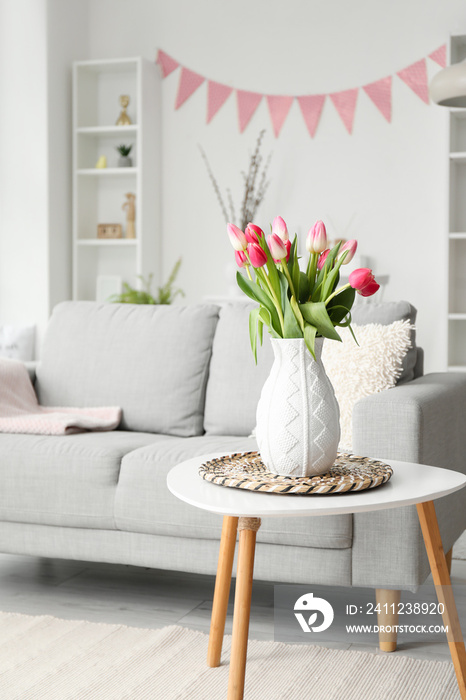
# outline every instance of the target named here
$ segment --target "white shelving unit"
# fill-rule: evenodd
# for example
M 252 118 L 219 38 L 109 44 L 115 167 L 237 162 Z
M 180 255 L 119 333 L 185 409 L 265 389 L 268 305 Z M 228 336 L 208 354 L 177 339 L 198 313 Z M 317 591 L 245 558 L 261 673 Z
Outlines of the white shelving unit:
M 139 275 L 146 277 L 152 272 L 155 283 L 160 283 L 160 252 L 161 248 L 160 209 L 160 80 L 155 63 L 138 58 L 76 62 L 73 67 L 73 298 L 77 300 L 96 300 L 97 277 L 105 276 L 119 277 L 133 286 L 140 287 Z M 128 192 L 136 194 L 136 239 L 97 239 L 97 226 L 101 223 L 118 223 L 122 225 L 124 237 L 126 229 L 126 213 L 122 208 Z M 117 163 L 119 155 L 115 148 L 122 144 L 133 145 L 131 155 L 133 167 L 118 167 Z M 125 126 L 115 125 L 121 111 L 120 95 L 129 95 L 131 102 L 126 110 L 133 124 Z M 107 157 L 107 169 L 94 168 L 97 160 L 103 155 Z
M 449 195 L 448 250 L 448 306 L 447 355 L 448 369 L 452 371 L 466 371 L 466 109 L 451 108 L 449 116 Z M 466 58 L 466 35 L 452 35 L 450 39 L 449 52 L 450 64 L 456 63 Z

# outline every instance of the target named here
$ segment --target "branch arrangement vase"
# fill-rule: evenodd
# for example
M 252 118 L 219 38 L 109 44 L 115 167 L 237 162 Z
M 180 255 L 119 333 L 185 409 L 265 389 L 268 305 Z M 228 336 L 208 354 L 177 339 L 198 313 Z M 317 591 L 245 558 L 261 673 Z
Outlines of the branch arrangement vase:
M 241 290 L 259 305 L 250 312 L 249 331 L 252 351 L 257 362 L 257 342 L 262 340 L 264 325 L 269 331 L 275 358 L 270 374 L 264 385 L 257 410 L 256 436 L 262 461 L 271 472 L 286 476 L 308 477 L 329 471 L 335 460 L 340 437 L 339 410 L 333 389 L 321 361 L 323 339 L 341 341 L 336 327 L 351 327 L 351 312 L 356 292 L 363 296 L 372 296 L 379 288 L 371 269 L 361 268 L 350 273 L 348 283 L 339 286 L 341 266 L 351 261 L 357 249 L 357 240 L 340 241 L 331 249 L 327 248 L 327 235 L 323 221 L 317 221 L 308 233 L 305 245 L 310 255 L 304 270 L 298 255 L 297 236 L 290 242 L 286 224 L 281 217 L 276 217 L 267 241 L 262 228 L 250 222 L 244 231 L 228 223 L 227 232 L 235 252 L 236 263 L 246 274 L 237 273 L 237 283 Z
M 339 409 L 332 386 L 321 360 L 323 337 L 315 340 L 315 360 L 308 350 L 303 339 L 271 339 L 274 361 L 270 374 L 263 387 L 257 410 L 256 436 L 261 457 L 268 470 L 276 474 L 301 477 L 318 475 L 329 471 L 335 461 L 340 437 Z

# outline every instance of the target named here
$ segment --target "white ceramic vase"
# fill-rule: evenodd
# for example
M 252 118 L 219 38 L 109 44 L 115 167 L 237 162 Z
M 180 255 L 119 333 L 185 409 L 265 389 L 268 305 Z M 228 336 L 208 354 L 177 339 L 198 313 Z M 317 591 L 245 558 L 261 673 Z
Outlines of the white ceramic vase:
M 275 358 L 270 374 L 263 387 L 257 410 L 256 436 L 261 457 L 268 470 L 276 474 L 291 476 L 306 476 L 322 474 L 328 471 L 334 463 L 340 438 L 339 409 L 332 386 L 321 361 L 323 338 L 317 338 L 315 345 L 316 361 L 310 354 L 303 339 L 275 339 L 271 338 Z

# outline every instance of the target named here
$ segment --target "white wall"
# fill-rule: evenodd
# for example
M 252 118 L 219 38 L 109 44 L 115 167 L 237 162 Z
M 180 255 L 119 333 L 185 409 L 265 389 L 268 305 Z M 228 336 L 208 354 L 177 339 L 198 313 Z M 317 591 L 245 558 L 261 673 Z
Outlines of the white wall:
M 88 0 L 0 0 L 0 85 L 2 97 L 0 140 L 0 192 L 2 209 L 0 235 L 0 322 L 44 321 L 54 303 L 70 294 L 70 169 L 69 66 L 73 59 L 142 55 L 153 60 L 159 47 L 202 75 L 239 88 L 279 94 L 305 94 L 333 91 L 358 86 L 396 72 L 446 42 L 450 31 L 466 31 L 466 12 L 463 0 L 395 0 L 390 3 L 344 2 L 238 0 L 234 4 L 212 0 Z M 347 134 L 331 103 L 327 101 L 315 140 L 310 139 L 295 103 L 278 140 L 274 139 L 265 102 L 260 107 L 243 136 L 238 133 L 236 107 L 232 96 L 208 127 L 205 123 L 206 85 L 202 86 L 178 112 L 173 109 L 178 80 L 178 71 L 163 82 L 163 267 L 165 277 L 180 253 L 184 260 L 179 280 L 191 301 L 226 293 L 233 281 L 232 253 L 225 235 L 225 226 L 197 148 L 198 142 L 204 147 L 221 185 L 231 187 L 237 202 L 242 192 L 240 171 L 244 169 L 260 129 L 267 128 L 265 152 L 272 150 L 271 187 L 256 221 L 265 227 L 279 212 L 292 229 L 303 235 L 317 217 L 328 222 L 330 233 L 358 237 L 362 253 L 371 257 L 376 272 L 391 274 L 385 299 L 408 299 L 419 308 L 419 343 L 425 346 L 428 370 L 445 366 L 443 320 L 446 308 L 446 113 L 433 105 L 427 106 L 396 77 L 393 86 L 393 123 L 387 124 L 365 94 L 360 92 L 353 136 Z M 47 100 L 43 100 L 45 75 L 48 79 Z M 437 70 L 429 60 L 429 72 Z
M 265 227 L 278 213 L 302 236 L 317 217 L 325 219 L 331 232 L 359 239 L 361 252 L 371 257 L 376 272 L 390 274 L 385 300 L 408 299 L 418 307 L 418 339 L 425 348 L 427 370 L 445 366 L 444 322 L 446 305 L 446 114 L 435 105 L 427 106 L 398 78 L 393 78 L 393 123 L 387 124 L 364 93 L 359 94 L 353 135 L 349 137 L 331 103 L 327 101 L 315 140 L 310 139 L 295 102 L 278 141 L 273 136 L 266 106 L 263 102 L 243 136 L 238 133 L 235 99 L 231 97 L 209 126 L 205 125 L 206 85 L 202 86 L 178 112 L 173 109 L 179 76 L 176 71 L 163 82 L 163 266 L 165 276 L 180 252 L 185 260 L 179 278 L 190 300 L 227 292 L 235 268 L 225 269 L 232 254 L 225 235 L 225 225 L 196 146 L 201 143 L 222 186 L 231 186 L 237 202 L 241 193 L 241 175 L 260 128 L 267 128 L 265 153 L 273 150 L 270 190 L 256 222 Z M 255 1 L 219 2 L 215 0 L 156 2 L 149 0 L 92 0 L 90 7 L 90 58 L 101 58 L 140 54 L 154 60 L 158 46 L 184 65 L 212 79 L 244 89 L 279 94 L 306 94 L 334 91 L 362 85 L 398 71 L 445 43 L 451 31 L 466 31 L 466 12 L 463 0 L 396 0 L 390 3 L 345 2 Z M 430 74 L 439 69 L 429 60 Z
M 48 283 L 47 234 L 48 219 L 47 153 L 46 46 L 46 0 L 0 0 L 0 94 L 2 98 L 0 115 L 0 324 L 43 323 L 47 320 Z
M 87 2 L 71 0 L 0 0 L 0 92 L 2 100 L 0 116 L 0 324 L 37 324 L 38 347 L 51 310 L 55 304 L 71 296 L 71 61 L 87 54 Z

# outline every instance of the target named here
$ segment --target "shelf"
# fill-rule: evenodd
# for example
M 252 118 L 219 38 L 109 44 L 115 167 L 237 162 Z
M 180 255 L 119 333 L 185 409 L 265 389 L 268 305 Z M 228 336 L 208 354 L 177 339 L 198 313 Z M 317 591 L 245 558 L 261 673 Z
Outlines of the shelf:
M 450 154 L 450 158 L 453 162 L 460 163 L 466 163 L 466 152 L 453 152 L 451 153 Z
M 453 233 L 449 233 L 449 238 L 453 240 L 466 240 L 466 232 L 451 232 Z
M 132 125 L 120 126 L 113 125 L 104 126 L 78 127 L 75 131 L 79 134 L 94 136 L 125 134 L 136 134 L 138 130 L 138 124 L 130 124 Z
M 123 167 L 119 168 L 89 168 L 76 170 L 78 175 L 93 176 L 101 176 L 105 175 L 118 176 L 137 174 L 138 170 L 136 167 Z
M 448 366 L 448 371 L 455 372 L 466 372 L 466 365 L 452 365 Z
M 137 244 L 138 239 L 128 239 L 124 238 L 116 239 L 105 239 L 83 238 L 76 241 L 78 245 L 93 246 L 109 246 L 113 245 L 124 246 L 132 246 Z
M 449 313 L 448 315 L 448 319 L 452 321 L 466 321 L 466 313 Z
M 137 56 L 124 59 L 101 59 L 95 60 L 93 59 L 74 62 L 78 69 L 83 69 L 98 73 L 123 73 L 126 71 L 134 72 L 137 68 L 140 59 Z

